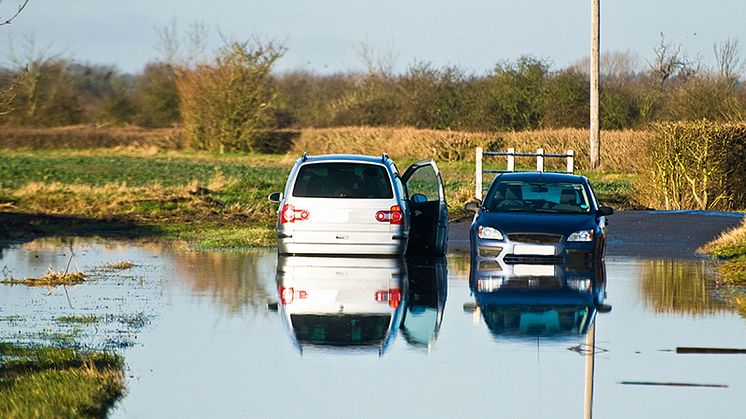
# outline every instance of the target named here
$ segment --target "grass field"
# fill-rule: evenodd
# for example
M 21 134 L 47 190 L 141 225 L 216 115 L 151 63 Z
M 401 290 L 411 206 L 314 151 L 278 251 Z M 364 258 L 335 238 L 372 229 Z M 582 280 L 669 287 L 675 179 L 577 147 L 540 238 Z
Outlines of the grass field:
M 0 209 L 3 221 L 0 225 L 11 237 L 20 238 L 40 229 L 40 235 L 112 235 L 136 237 L 152 237 L 184 241 L 201 248 L 258 246 L 270 246 L 274 244 L 273 226 L 276 206 L 266 199 L 270 192 L 282 190 L 288 173 L 297 156 L 260 154 L 219 154 L 185 151 L 162 151 L 148 147 L 142 148 L 56 149 L 5 149 L 0 160 Z M 474 165 L 470 160 L 438 161 L 444 178 L 450 213 L 454 218 L 464 215 L 463 205 L 474 197 Z M 634 206 L 635 179 L 640 175 L 601 172 L 588 174 L 594 183 L 601 200 L 617 208 Z M 396 162 L 402 170 L 417 159 L 404 156 Z M 19 215 L 43 215 L 42 220 L 16 221 Z
M 0 206 L 6 219 L 12 213 L 75 217 L 90 228 L 103 234 L 116 230 L 119 235 L 127 235 L 126 228 L 114 228 L 128 222 L 134 227 L 128 232 L 133 236 L 152 236 L 192 241 L 199 246 L 251 246 L 272 244 L 266 233 L 273 219 L 275 208 L 266 198 L 271 191 L 281 190 L 292 162 L 283 156 L 214 155 L 188 152 L 154 152 L 149 149 L 105 149 L 59 150 L 38 149 L 34 150 L 4 150 L 0 163 Z M 56 228 L 53 222 L 48 222 L 50 236 Z M 24 234 L 17 228 L 12 228 L 11 235 Z M 3 226 L 8 230 L 14 222 L 6 220 Z M 76 229 L 67 222 L 69 229 Z
M 0 418 L 42 418 L 63 417 L 67 418 L 104 417 L 107 411 L 124 392 L 123 359 L 119 355 L 103 352 L 84 353 L 76 350 L 50 347 L 39 347 L 31 348 L 0 342 Z
M 718 238 L 704 246 L 700 251 L 712 255 L 720 260 L 719 269 L 721 272 L 723 280 L 730 284 L 743 286 L 746 282 L 746 219 L 742 225 L 732 230 L 723 233 Z M 744 301 L 744 308 L 746 308 L 746 301 Z

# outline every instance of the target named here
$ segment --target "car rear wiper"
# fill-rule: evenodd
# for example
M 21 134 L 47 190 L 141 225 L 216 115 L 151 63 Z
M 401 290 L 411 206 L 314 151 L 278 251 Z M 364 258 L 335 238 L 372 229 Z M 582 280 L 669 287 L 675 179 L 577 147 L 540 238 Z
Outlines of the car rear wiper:
M 557 213 L 560 211 L 553 209 L 548 209 L 538 208 L 534 210 L 536 211 L 534 212 L 542 212 L 553 213 Z

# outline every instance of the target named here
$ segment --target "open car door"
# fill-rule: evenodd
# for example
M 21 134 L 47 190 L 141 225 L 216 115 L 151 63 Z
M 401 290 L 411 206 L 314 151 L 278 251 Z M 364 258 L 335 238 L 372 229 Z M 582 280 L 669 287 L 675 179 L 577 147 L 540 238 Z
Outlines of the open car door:
M 448 213 L 444 188 L 440 171 L 433 160 L 425 160 L 413 164 L 403 173 L 402 180 L 406 187 L 411 211 L 411 224 L 407 254 L 443 255 L 447 252 Z

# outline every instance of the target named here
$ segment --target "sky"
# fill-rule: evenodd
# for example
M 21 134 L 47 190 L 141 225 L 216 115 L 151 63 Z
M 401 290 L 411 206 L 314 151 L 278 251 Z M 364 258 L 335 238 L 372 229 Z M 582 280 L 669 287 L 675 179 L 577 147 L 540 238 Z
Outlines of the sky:
M 479 74 L 489 72 L 497 63 L 514 60 L 523 55 L 548 60 L 555 70 L 571 65 L 588 56 L 590 49 L 590 0 L 374 0 L 213 0 L 209 2 L 188 0 L 30 0 L 26 9 L 10 25 L 0 26 L 0 65 L 7 65 L 10 44 L 18 45 L 21 39 L 33 39 L 38 48 L 84 63 L 114 65 L 123 72 L 139 73 L 147 63 L 158 59 L 158 30 L 175 22 L 182 29 L 195 22 L 201 22 L 209 29 L 208 48 L 215 49 L 221 45 L 220 33 L 231 39 L 242 40 L 256 37 L 281 43 L 288 49 L 275 66 L 278 71 L 303 69 L 322 74 L 362 70 L 361 54 L 364 44 L 379 57 L 390 57 L 395 71 L 401 72 L 416 62 L 426 62 L 438 67 L 451 65 Z M 638 56 L 642 66 L 653 57 L 653 52 L 663 33 L 667 41 L 680 46 L 689 57 L 700 56 L 705 65 L 714 65 L 713 44 L 736 38 L 746 53 L 746 3 L 742 0 L 601 0 L 601 52 L 628 51 Z M 9 17 L 20 0 L 0 0 L 0 19 Z

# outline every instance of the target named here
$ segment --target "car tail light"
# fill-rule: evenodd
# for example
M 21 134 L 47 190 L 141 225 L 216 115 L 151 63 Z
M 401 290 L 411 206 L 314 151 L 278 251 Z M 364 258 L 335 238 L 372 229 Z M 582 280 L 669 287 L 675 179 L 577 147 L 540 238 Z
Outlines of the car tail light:
M 375 215 L 376 220 L 380 222 L 387 222 L 391 224 L 396 225 L 402 224 L 403 220 L 403 213 L 401 208 L 398 204 L 393 206 L 391 206 L 389 210 L 384 210 L 378 211 Z
M 291 304 L 295 299 L 306 299 L 308 295 L 306 291 L 302 290 L 295 290 L 291 287 L 286 288 L 284 287 L 280 287 L 280 298 L 283 305 Z
M 296 221 L 301 221 L 306 220 L 310 217 L 310 213 L 304 209 L 296 209 L 293 205 L 289 204 L 285 204 L 280 214 L 280 219 L 281 223 L 292 223 Z
M 393 289 L 377 291 L 376 292 L 374 297 L 376 302 L 388 302 L 389 306 L 393 308 L 397 308 L 401 302 L 401 291 L 397 288 L 391 288 Z

